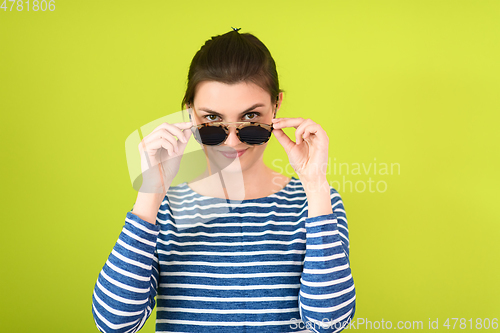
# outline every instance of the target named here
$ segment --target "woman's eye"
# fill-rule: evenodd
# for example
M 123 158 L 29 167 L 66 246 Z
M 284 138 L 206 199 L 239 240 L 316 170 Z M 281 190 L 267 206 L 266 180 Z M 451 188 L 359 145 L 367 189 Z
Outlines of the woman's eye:
M 256 112 L 253 112 L 245 114 L 248 116 L 249 115 L 254 115 L 254 116 L 249 118 L 249 119 L 253 119 L 257 118 L 260 114 Z
M 260 113 L 256 112 L 251 112 L 244 115 L 247 116 L 248 121 L 249 120 L 253 120 L 260 116 Z M 204 118 L 210 121 L 216 121 L 219 116 L 212 114 L 208 114 L 210 115 L 205 115 Z
M 211 121 L 214 121 L 215 119 L 208 118 L 211 117 L 219 117 L 216 115 L 210 114 L 212 115 L 208 115 L 204 116 L 205 118 Z

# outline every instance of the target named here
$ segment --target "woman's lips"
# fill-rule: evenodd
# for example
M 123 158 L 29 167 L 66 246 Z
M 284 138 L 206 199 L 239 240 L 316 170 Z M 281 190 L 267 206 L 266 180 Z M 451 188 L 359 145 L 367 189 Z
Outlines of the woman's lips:
M 245 153 L 247 149 L 239 151 L 237 151 L 233 153 L 229 153 L 221 152 L 220 153 L 227 158 L 229 158 L 233 159 L 241 156 Z

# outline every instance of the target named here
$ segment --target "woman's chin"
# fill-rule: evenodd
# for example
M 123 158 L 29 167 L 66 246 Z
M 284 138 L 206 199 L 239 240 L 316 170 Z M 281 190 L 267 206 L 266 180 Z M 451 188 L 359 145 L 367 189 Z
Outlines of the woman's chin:
M 227 158 L 220 155 L 215 157 L 210 158 L 210 167 L 213 174 L 217 170 L 221 170 L 225 173 L 242 173 L 244 166 L 244 159 L 239 157 L 233 158 Z
M 219 170 L 223 170 L 224 173 L 235 173 L 239 172 L 241 173 L 243 169 L 243 165 L 242 161 L 238 158 L 234 158 L 236 159 L 224 160 L 217 160 L 216 162 Z

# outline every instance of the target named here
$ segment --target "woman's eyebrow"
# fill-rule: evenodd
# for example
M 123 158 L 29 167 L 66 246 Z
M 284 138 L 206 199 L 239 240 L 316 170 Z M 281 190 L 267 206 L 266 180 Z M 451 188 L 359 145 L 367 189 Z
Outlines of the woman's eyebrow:
M 261 103 L 257 103 L 252 106 L 239 114 L 242 115 L 259 107 L 264 107 L 265 105 Z M 203 111 L 207 112 L 223 117 L 223 115 L 215 111 L 208 108 L 198 108 L 199 111 Z

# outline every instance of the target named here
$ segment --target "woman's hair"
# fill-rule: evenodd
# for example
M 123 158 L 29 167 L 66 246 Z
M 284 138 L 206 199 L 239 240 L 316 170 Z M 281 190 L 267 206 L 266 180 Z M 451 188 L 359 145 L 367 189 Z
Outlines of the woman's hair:
M 182 102 L 181 109 L 186 105 L 191 106 L 194 100 L 196 86 L 203 81 L 216 81 L 228 84 L 232 84 L 242 82 L 251 82 L 259 86 L 270 93 L 272 104 L 276 104 L 279 93 L 283 91 L 279 89 L 279 81 L 275 62 L 266 46 L 256 37 L 249 33 L 240 33 L 235 29 L 224 34 L 213 37 L 205 43 L 195 55 L 191 63 L 188 75 L 187 89 Z

